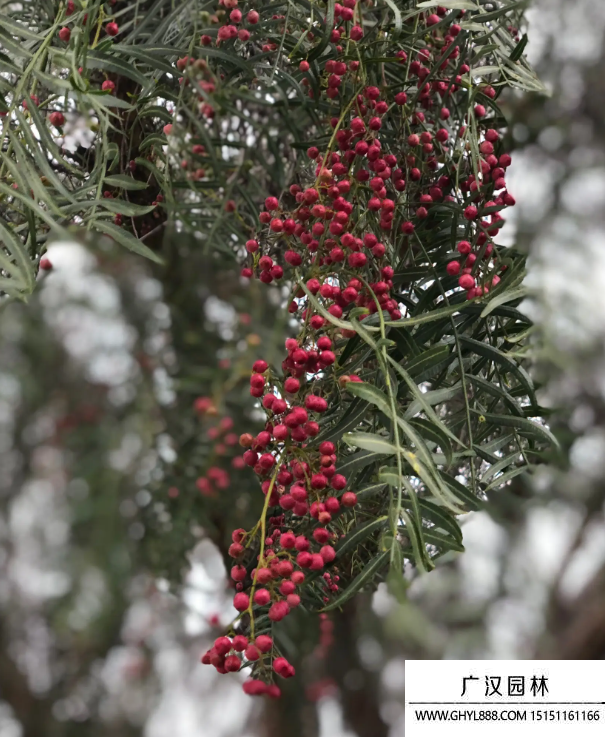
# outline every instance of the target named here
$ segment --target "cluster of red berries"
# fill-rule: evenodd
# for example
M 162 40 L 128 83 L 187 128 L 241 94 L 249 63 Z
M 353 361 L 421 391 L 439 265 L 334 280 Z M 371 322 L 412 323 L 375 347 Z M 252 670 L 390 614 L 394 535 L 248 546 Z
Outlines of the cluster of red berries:
M 504 222 L 501 211 L 515 202 L 506 189 L 505 174 L 511 160 L 487 110 L 496 90 L 482 83 L 470 97 L 470 60 L 460 59 L 461 10 L 451 13 L 444 7 L 417 17 L 427 43 L 410 57 L 404 49 L 393 48 L 389 55 L 401 71 L 399 87 L 364 83 L 363 54 L 351 62 L 340 61 L 345 41 L 363 45 L 365 32 L 355 21 L 357 0 L 347 0 L 335 9 L 336 26 L 329 37 L 334 57 L 325 62 L 320 86 L 325 105 L 332 105 L 330 142 L 326 147 L 310 146 L 306 154 L 312 163 L 300 177 L 306 185 L 294 184 L 279 197 L 268 196 L 259 217 L 265 229 L 245 242 L 249 261 L 241 275 L 269 284 L 285 278 L 298 282 L 288 309 L 301 325 L 298 337 L 286 340 L 286 355 L 279 374 L 261 359 L 254 364 L 249 389 L 266 414 L 265 428 L 255 436 L 242 434 L 243 460 L 258 475 L 265 500 L 263 515 L 253 531 L 235 530 L 229 552 L 235 562 L 230 575 L 236 583 L 234 606 L 241 613 L 234 625 L 234 641 L 248 631 L 252 635 L 259 615 L 271 623 L 279 622 L 306 597 L 311 609 L 327 603 L 338 590 L 342 574 L 335 544 L 342 532 L 342 516 L 357 505 L 357 496 L 338 467 L 343 457 L 334 441 L 321 439 L 322 420 L 348 382 L 361 380 L 343 355 L 354 333 L 337 322 L 352 313 L 361 320 L 382 312 L 388 322 L 400 320 L 404 306 L 393 283 L 397 268 L 413 253 L 432 260 L 446 292 L 455 295 L 461 288 L 468 299 L 480 297 L 498 284 L 504 265 L 494 240 Z M 274 646 L 260 659 L 237 655 L 219 654 L 216 647 L 203 657 L 224 672 L 251 664 L 254 678 L 246 687 L 246 693 L 270 693 L 273 674 L 291 675 Z M 458 235 L 457 253 L 423 254 L 423 233 L 448 212 Z M 219 30 L 218 41 L 236 38 L 238 30 L 227 23 Z M 298 67 L 302 75 L 310 74 L 311 64 L 303 59 Z M 315 93 L 307 75 L 302 77 L 311 98 Z M 225 7 L 235 8 L 238 0 L 222 0 Z M 223 647 L 237 649 L 227 637 Z M 457 112 L 467 110 L 463 120 Z
M 266 635 L 259 635 L 251 643 L 246 636 L 240 634 L 231 638 L 223 636 L 216 639 L 212 648 L 205 653 L 202 658 L 202 663 L 213 665 L 219 673 L 238 672 L 244 663 L 262 663 L 266 660 L 270 660 L 273 649 L 273 641 L 271 637 Z M 250 679 L 243 686 L 244 692 L 250 695 L 267 695 L 277 699 L 282 693 L 276 684 L 268 684 L 260 680 Z M 292 677 L 295 673 L 294 667 L 283 657 L 276 657 L 272 662 L 271 667 L 276 674 L 284 678 Z
M 204 497 L 217 497 L 220 492 L 228 488 L 231 482 L 230 476 L 227 470 L 221 466 L 217 465 L 217 461 L 227 458 L 238 443 L 238 435 L 232 431 L 234 423 L 231 417 L 225 415 L 205 431 L 206 438 L 209 442 L 209 465 L 204 474 L 199 476 L 196 481 L 196 487 Z M 212 400 L 208 397 L 198 397 L 194 403 L 195 412 L 201 416 L 217 417 L 217 411 Z M 231 458 L 230 465 L 235 469 L 241 469 L 246 466 L 240 454 Z

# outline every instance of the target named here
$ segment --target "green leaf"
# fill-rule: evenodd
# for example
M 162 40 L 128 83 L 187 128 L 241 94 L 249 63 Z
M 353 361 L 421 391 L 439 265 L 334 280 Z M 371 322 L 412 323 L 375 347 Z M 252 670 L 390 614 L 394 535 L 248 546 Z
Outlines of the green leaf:
M 102 200 L 97 200 L 98 204 L 110 212 L 117 214 L 125 215 L 129 217 L 136 217 L 144 215 L 155 210 L 156 206 L 152 205 L 146 206 L 140 205 L 123 200 L 111 198 L 107 198 Z
M 0 241 L 7 254 L 0 248 L 0 268 L 11 279 L 3 278 L 0 288 L 10 296 L 24 299 L 33 291 L 35 280 L 33 265 L 24 246 L 18 237 L 0 219 Z
M 459 542 L 461 542 L 463 537 L 461 529 L 456 519 L 452 514 L 445 510 L 440 506 L 426 499 L 420 499 L 419 502 L 423 518 L 425 518 L 431 522 L 438 528 L 446 532 Z
M 357 496 L 358 500 L 363 500 L 371 498 L 381 493 L 385 488 L 385 483 L 377 483 L 361 488 L 355 492 Z
M 523 461 L 523 457 L 521 451 L 517 449 L 516 451 L 502 458 L 492 465 L 481 478 L 482 483 L 488 483 L 489 479 L 495 476 L 509 466 Z
M 428 312 L 415 317 L 404 318 L 396 321 L 385 321 L 385 325 L 393 327 L 410 327 L 430 322 L 449 317 L 459 312 L 463 312 L 467 308 L 473 305 L 473 301 L 470 300 L 462 304 L 451 305 Z
M 461 335 L 460 340 L 461 344 L 465 346 L 478 355 L 482 356 L 501 365 L 505 371 L 513 375 L 525 390 L 532 403 L 536 405 L 535 392 L 532 380 L 522 367 L 511 358 L 501 351 L 490 344 L 479 341 Z
M 374 386 L 365 382 L 349 382 L 346 387 L 348 392 L 372 404 L 380 409 L 388 417 L 393 420 L 391 408 L 388 398 L 381 390 Z
M 134 179 L 130 176 L 123 174 L 118 174 L 104 177 L 104 183 L 110 186 L 130 190 L 142 190 L 148 188 L 148 183 Z
M 328 45 L 331 33 L 334 27 L 335 0 L 328 0 L 328 4 L 324 21 L 324 28 L 321 41 L 308 56 L 308 60 L 312 61 L 320 57 L 324 50 Z
M 353 548 L 357 548 L 359 544 L 375 531 L 385 526 L 388 521 L 388 516 L 385 515 L 356 527 L 340 541 L 336 549 L 337 558 L 341 557 L 347 552 Z
M 361 432 L 352 432 L 344 435 L 343 440 L 350 446 L 355 447 L 375 453 L 385 455 L 392 455 L 397 453 L 397 448 L 385 438 L 371 433 Z
M 122 228 L 106 221 L 99 220 L 94 223 L 94 229 L 104 234 L 112 237 L 118 243 L 133 252 L 162 265 L 163 262 L 161 258 L 138 239 Z
M 425 1 L 418 3 L 416 7 L 421 8 L 425 8 L 441 6 L 447 9 L 480 10 L 479 6 L 471 0 L 425 0 Z
M 421 351 L 416 342 L 407 329 L 401 328 L 397 329 L 391 329 L 389 334 L 393 337 L 399 351 L 403 357 L 409 354 L 413 356 L 419 355 Z
M 489 65 L 487 66 L 482 66 L 473 68 L 469 73 L 469 76 L 485 76 L 491 74 L 500 73 L 501 70 L 499 66 Z
M 407 598 L 406 593 L 409 585 L 403 574 L 403 557 L 401 551 L 401 546 L 397 544 L 398 557 L 396 562 L 391 559 L 391 566 L 387 575 L 387 585 L 389 593 L 397 599 L 400 603 L 404 603 Z
M 67 230 L 57 223 L 54 218 L 50 215 L 32 199 L 18 190 L 14 190 L 0 182 L 0 192 L 10 197 L 13 197 L 20 201 L 23 205 L 45 222 L 53 232 L 54 234 L 67 240 L 72 240 Z
M 410 376 L 414 376 L 422 373 L 432 367 L 444 362 L 450 356 L 450 350 L 449 346 L 441 344 L 435 344 L 425 351 L 414 357 L 408 361 L 405 367 Z
M 404 415 L 405 420 L 413 417 L 423 409 L 423 405 L 426 404 L 432 407 L 448 401 L 459 395 L 462 389 L 462 384 L 459 382 L 452 386 L 423 393 L 423 403 L 415 399 L 408 407 Z
M 89 101 L 92 106 L 96 105 L 107 111 L 107 112 L 112 115 L 111 108 L 118 108 L 128 110 L 133 110 L 134 106 L 126 101 L 111 94 L 105 91 L 99 90 L 91 90 L 86 94 L 82 94 L 82 99 Z
M 31 59 L 33 55 L 29 50 L 25 48 L 23 44 L 15 41 L 10 34 L 8 34 L 0 25 L 0 43 L 13 57 Z
M 405 524 L 405 531 L 410 541 L 412 547 L 413 555 L 418 570 L 422 573 L 428 572 L 434 568 L 434 565 L 427 553 L 423 535 L 424 531 L 420 523 L 417 528 L 412 519 L 402 507 L 399 511 L 401 518 Z M 393 544 L 397 544 L 397 540 L 393 540 Z
M 87 56 L 87 65 L 92 68 L 99 68 L 128 78 L 136 82 L 144 88 L 148 85 L 150 80 L 140 72 L 131 64 L 114 55 L 103 54 L 102 52 L 90 51 Z
M 432 422 L 441 428 L 456 444 L 460 444 L 459 440 L 439 418 L 426 398 L 424 393 L 420 391 L 417 385 L 409 375 L 391 356 L 387 356 L 388 361 L 403 378 L 416 401 L 420 404 L 421 408 Z
M 379 470 L 379 479 L 383 484 L 387 484 L 393 488 L 399 488 L 401 482 L 401 478 L 398 469 L 395 467 L 384 467 Z
M 168 63 L 162 58 L 164 54 L 158 53 L 151 53 L 151 51 L 161 51 L 159 47 L 152 49 L 142 46 L 138 46 L 122 44 L 113 44 L 113 50 L 117 53 L 137 59 L 145 63 L 155 71 L 161 71 L 173 75 L 177 74 L 177 70 L 172 64 Z M 174 57 L 185 55 L 188 51 L 169 48 L 163 50 L 169 52 L 167 55 Z
M 339 440 L 343 434 L 356 428 L 367 413 L 368 411 L 368 404 L 360 399 L 356 399 L 351 403 L 338 422 L 316 437 L 316 441 L 320 442 L 324 440 Z M 347 386 L 352 386 L 356 382 L 350 382 Z
M 485 504 L 483 500 L 474 495 L 470 490 L 450 475 L 440 470 L 440 475 L 442 479 L 449 487 L 454 494 L 467 508 L 473 511 L 477 511 L 483 508 Z
M 560 444 L 556 438 L 547 427 L 529 419 L 525 418 L 487 413 L 483 413 L 473 409 L 470 410 L 475 414 L 482 416 L 488 422 L 498 427 L 513 427 L 517 429 L 520 434 L 530 436 L 546 442 L 560 451 Z
M 7 31 L 13 35 L 25 39 L 37 41 L 43 41 L 44 37 L 43 35 L 33 32 L 29 27 L 25 25 L 12 20 L 5 14 L 3 14 L 2 21 L 2 29 Z
M 451 537 L 438 532 L 432 529 L 424 530 L 424 536 L 427 543 L 433 544 L 447 550 L 452 550 L 458 552 L 464 552 L 465 548 L 462 544 Z
M 363 588 L 366 584 L 370 583 L 383 567 L 386 563 L 389 556 L 389 551 L 381 553 L 371 560 L 340 595 L 320 611 L 330 611 L 340 607 L 353 596 Z
M 452 461 L 453 451 L 449 437 L 444 433 L 440 427 L 422 418 L 410 419 L 410 424 L 418 430 L 422 436 L 440 447 L 446 458 L 447 465 L 451 465 Z
M 490 22 L 499 18 L 507 14 L 513 10 L 520 7 L 525 6 L 529 3 L 529 0 L 516 0 L 518 1 L 503 5 L 496 10 L 478 15 L 474 16 L 474 20 L 476 20 L 480 23 Z
M 537 467 L 533 465 L 527 464 L 515 468 L 494 479 L 485 490 L 487 494 L 494 489 L 499 487 L 516 477 L 520 475 L 529 472 Z
M 489 301 L 487 305 L 481 313 L 481 318 L 486 318 L 497 306 L 526 297 L 528 292 L 527 287 L 523 286 L 520 286 L 497 294 Z
M 401 13 L 394 0 L 384 0 L 391 9 L 395 17 L 394 25 L 397 32 L 400 32 L 402 29 L 402 18 Z
M 344 457 L 344 461 L 338 466 L 339 473 L 348 477 L 354 471 L 358 470 L 384 458 L 384 454 L 367 451 L 361 451 Z

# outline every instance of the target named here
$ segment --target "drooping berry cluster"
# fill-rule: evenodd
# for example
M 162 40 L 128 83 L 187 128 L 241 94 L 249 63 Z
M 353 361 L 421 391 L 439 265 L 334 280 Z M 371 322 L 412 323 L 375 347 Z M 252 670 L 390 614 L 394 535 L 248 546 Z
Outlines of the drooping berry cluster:
M 269 284 L 286 278 L 294 286 L 288 309 L 299 320 L 299 335 L 286 341 L 287 354 L 278 373 L 261 359 L 254 364 L 249 389 L 266 414 L 266 426 L 258 435 L 241 435 L 244 462 L 256 472 L 266 501 L 261 519 L 251 531 L 235 530 L 229 553 L 235 561 L 230 575 L 237 584 L 234 605 L 240 614 L 233 626 L 233 639 L 220 638 L 203 659 L 223 672 L 251 665 L 254 678 L 244 686 L 247 693 L 277 695 L 273 674 L 288 678 L 294 670 L 280 655 L 274 641 L 263 650 L 257 640 L 304 601 L 306 609 L 319 609 L 337 594 L 342 573 L 337 543 L 359 499 L 339 467 L 347 452 L 325 435 L 323 418 L 337 404 L 349 381 L 361 381 L 360 374 L 377 364 L 373 352 L 361 358 L 348 348 L 356 333 L 348 319 L 397 325 L 411 303 L 402 298 L 395 281 L 398 268 L 429 261 L 443 295 L 471 300 L 488 294 L 499 282 L 506 265 L 494 240 L 504 222 L 501 211 L 515 202 L 506 189 L 505 173 L 512 160 L 502 149 L 502 138 L 488 109 L 497 92 L 489 83 L 474 84 L 471 72 L 471 52 L 461 59 L 462 11 L 417 14 L 413 20 L 424 33 L 421 48 L 394 48 L 392 39 L 385 55 L 398 70 L 398 84 L 367 83 L 371 69 L 362 52 L 364 34 L 355 0 L 348 0 L 334 9 L 337 23 L 329 39 L 335 53 L 350 57 L 357 44 L 358 60 L 326 60 L 320 82 L 321 102 L 330 109 L 328 143 L 308 146 L 307 157 L 313 164 L 299 167 L 299 181 L 280 197 L 268 196 L 258 218 L 265 228 L 245 243 L 249 259 L 241 274 Z M 439 220 L 449 219 L 444 245 L 429 254 L 423 240 Z M 310 97 L 316 98 L 317 88 L 310 76 L 311 64 L 303 59 L 298 67 Z M 226 40 L 228 24 L 219 31 L 219 40 Z M 447 249 L 455 233 L 456 252 Z

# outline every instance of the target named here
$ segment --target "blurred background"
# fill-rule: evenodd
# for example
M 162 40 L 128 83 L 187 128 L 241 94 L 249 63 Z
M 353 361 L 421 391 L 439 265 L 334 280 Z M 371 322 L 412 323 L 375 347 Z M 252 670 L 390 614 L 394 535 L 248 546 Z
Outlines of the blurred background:
M 28 305 L 9 304 L 0 315 L 0 737 L 231 737 L 400 737 L 403 733 L 404 658 L 511 659 L 605 659 L 605 4 L 589 0 L 534 0 L 529 14 L 529 58 L 552 91 L 551 98 L 511 94 L 506 104 L 514 153 L 510 187 L 518 203 L 502 235 L 528 249 L 533 297 L 523 306 L 536 322 L 535 342 L 530 348 L 543 404 L 554 408 L 551 423 L 566 449 L 567 464 L 512 481 L 486 512 L 469 514 L 463 521 L 466 554 L 446 560 L 433 573 L 415 581 L 404 605 L 380 588 L 320 625 L 295 618 L 283 635 L 300 674 L 278 703 L 253 700 L 242 694 L 240 675 L 221 676 L 198 662 L 201 654 L 232 616 L 224 558 L 229 531 L 255 518 L 254 480 L 238 465 L 236 435 L 258 422 L 247 391 L 248 368 L 256 356 L 276 359 L 290 326 L 274 321 L 280 294 L 257 284 L 244 287 L 229 269 L 209 265 L 193 244 L 181 238 L 162 271 L 117 249 L 91 253 L 73 244 L 54 244 L 48 254 L 53 264 Z

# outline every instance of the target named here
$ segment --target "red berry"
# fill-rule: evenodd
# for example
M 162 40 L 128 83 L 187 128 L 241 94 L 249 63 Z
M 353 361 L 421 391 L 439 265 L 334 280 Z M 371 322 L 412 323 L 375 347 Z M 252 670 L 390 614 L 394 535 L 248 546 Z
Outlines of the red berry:
M 244 654 L 247 660 L 251 661 L 255 661 L 259 659 L 260 655 L 259 648 L 254 645 L 250 644 L 245 648 Z
M 249 604 L 249 596 L 242 592 L 235 594 L 233 603 L 234 607 L 239 611 L 244 611 L 248 608 Z
M 241 666 L 241 662 L 239 658 L 235 655 L 231 655 L 225 659 L 224 667 L 227 672 L 238 672 Z
M 254 603 L 260 606 L 265 606 L 270 602 L 271 598 L 270 592 L 266 589 L 258 589 L 254 594 Z
M 248 644 L 248 638 L 242 635 L 236 635 L 233 639 L 232 643 L 233 649 L 239 652 L 243 652 L 246 648 Z
M 214 645 L 214 650 L 220 655 L 225 655 L 231 651 L 232 645 L 231 640 L 227 637 L 220 637 L 215 640 Z
M 286 601 L 282 601 L 275 602 L 270 608 L 268 614 L 270 621 L 278 622 L 285 618 L 290 612 L 290 608 Z
M 464 274 L 458 279 L 459 286 L 467 290 L 472 289 L 475 285 L 475 281 L 473 277 L 469 274 Z
M 273 642 L 271 637 L 267 635 L 258 635 L 255 640 L 255 644 L 259 651 L 263 653 L 269 652 L 272 648 Z
M 55 127 L 59 128 L 63 126 L 65 122 L 65 118 L 62 112 L 52 112 L 49 116 L 49 120 L 51 124 Z

